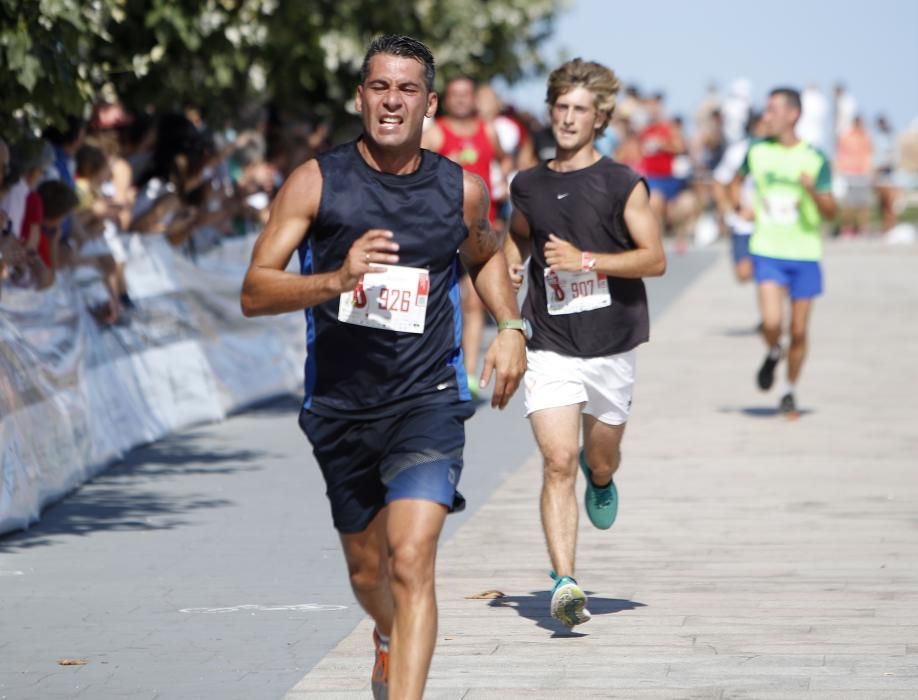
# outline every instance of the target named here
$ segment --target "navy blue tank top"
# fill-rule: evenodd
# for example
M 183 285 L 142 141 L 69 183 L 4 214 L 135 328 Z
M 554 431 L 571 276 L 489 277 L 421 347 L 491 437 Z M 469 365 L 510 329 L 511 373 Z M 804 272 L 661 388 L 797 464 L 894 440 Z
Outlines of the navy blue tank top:
M 307 356 L 305 370 L 305 408 L 321 416 L 362 419 L 395 414 L 422 402 L 470 400 L 461 348 L 461 318 L 458 281 L 459 266 L 458 249 L 469 233 L 463 219 L 463 174 L 460 165 L 424 149 L 418 170 L 401 176 L 377 171 L 368 165 L 358 151 L 356 142 L 346 143 L 317 158 L 323 181 L 319 212 L 299 249 L 302 275 L 339 270 L 353 242 L 371 228 L 391 230 L 399 247 L 399 266 L 428 269 L 430 283 L 424 330 L 421 334 L 366 327 L 338 321 L 339 297 L 306 310 L 307 328 Z

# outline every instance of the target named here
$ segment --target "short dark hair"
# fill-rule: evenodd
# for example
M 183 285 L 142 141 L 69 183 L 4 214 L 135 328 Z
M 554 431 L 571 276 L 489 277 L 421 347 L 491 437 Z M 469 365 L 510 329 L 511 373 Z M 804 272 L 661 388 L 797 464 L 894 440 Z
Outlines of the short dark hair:
M 86 123 L 81 117 L 70 115 L 64 118 L 64 124 L 63 128 L 53 125 L 46 128 L 43 134 L 44 138 L 56 147 L 68 146 L 76 142 L 84 130 Z
M 769 93 L 769 97 L 780 95 L 784 97 L 788 105 L 800 112 L 802 109 L 801 96 L 799 91 L 793 88 L 787 87 L 779 87 L 774 89 Z
M 369 73 L 369 64 L 372 57 L 378 54 L 387 54 L 396 56 L 413 58 L 418 61 L 424 66 L 426 87 L 429 92 L 434 91 L 435 69 L 435 64 L 433 56 L 429 48 L 421 42 L 411 37 L 399 35 L 385 35 L 376 39 L 369 45 L 362 64 L 360 74 L 361 85 L 365 82 Z
M 83 144 L 77 151 L 75 156 L 77 175 L 84 178 L 93 177 L 100 173 L 107 166 L 107 158 L 104 152 L 98 147 L 88 144 Z
M 37 189 L 38 194 L 42 201 L 45 219 L 55 219 L 70 213 L 78 204 L 78 199 L 74 191 L 65 183 L 59 180 L 52 180 L 41 183 Z
M 470 75 L 464 74 L 459 74 L 451 77 L 445 81 L 444 86 L 445 88 L 454 83 L 462 81 L 470 82 L 474 88 L 478 88 L 478 81 Z
M 27 173 L 36 169 L 43 170 L 52 164 L 54 160 L 54 154 L 49 143 L 43 139 L 29 138 L 17 144 L 15 148 L 16 160 L 18 163 L 20 173 Z

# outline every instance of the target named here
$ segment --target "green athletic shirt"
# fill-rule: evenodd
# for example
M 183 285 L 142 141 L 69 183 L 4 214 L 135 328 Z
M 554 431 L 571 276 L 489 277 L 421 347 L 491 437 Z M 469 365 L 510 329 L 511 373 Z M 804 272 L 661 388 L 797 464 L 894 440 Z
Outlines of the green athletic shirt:
M 750 242 L 750 252 L 755 255 L 788 260 L 819 260 L 821 256 L 821 216 L 814 200 L 800 183 L 800 176 L 805 173 L 813 178 L 815 192 L 822 193 L 831 192 L 831 172 L 827 158 L 817 149 L 802 141 L 789 148 L 771 139 L 755 141 L 750 147 L 740 171 L 744 175 L 751 175 L 755 186 L 755 229 Z

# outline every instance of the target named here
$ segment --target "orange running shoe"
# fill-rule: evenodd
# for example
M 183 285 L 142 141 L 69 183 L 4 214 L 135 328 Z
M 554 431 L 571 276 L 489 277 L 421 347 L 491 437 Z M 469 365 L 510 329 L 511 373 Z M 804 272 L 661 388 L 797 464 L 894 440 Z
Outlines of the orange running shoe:
M 378 631 L 374 626 L 373 636 L 373 640 L 375 648 L 375 661 L 371 676 L 371 686 L 374 700 L 387 700 L 388 694 L 388 643 L 384 644 L 380 638 Z

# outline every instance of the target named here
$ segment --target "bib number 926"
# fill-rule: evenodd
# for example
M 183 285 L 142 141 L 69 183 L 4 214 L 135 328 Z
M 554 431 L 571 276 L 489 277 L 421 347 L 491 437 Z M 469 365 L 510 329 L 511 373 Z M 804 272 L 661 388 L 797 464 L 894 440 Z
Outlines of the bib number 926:
M 410 310 L 412 301 L 412 294 L 410 290 L 404 289 L 390 289 L 383 286 L 379 291 L 377 303 L 379 310 L 407 312 Z
M 339 303 L 338 319 L 342 322 L 381 330 L 414 333 L 424 333 L 427 303 L 430 289 L 429 271 L 425 269 L 389 265 L 380 267 L 380 271 L 366 274 L 354 289 L 341 295 Z

